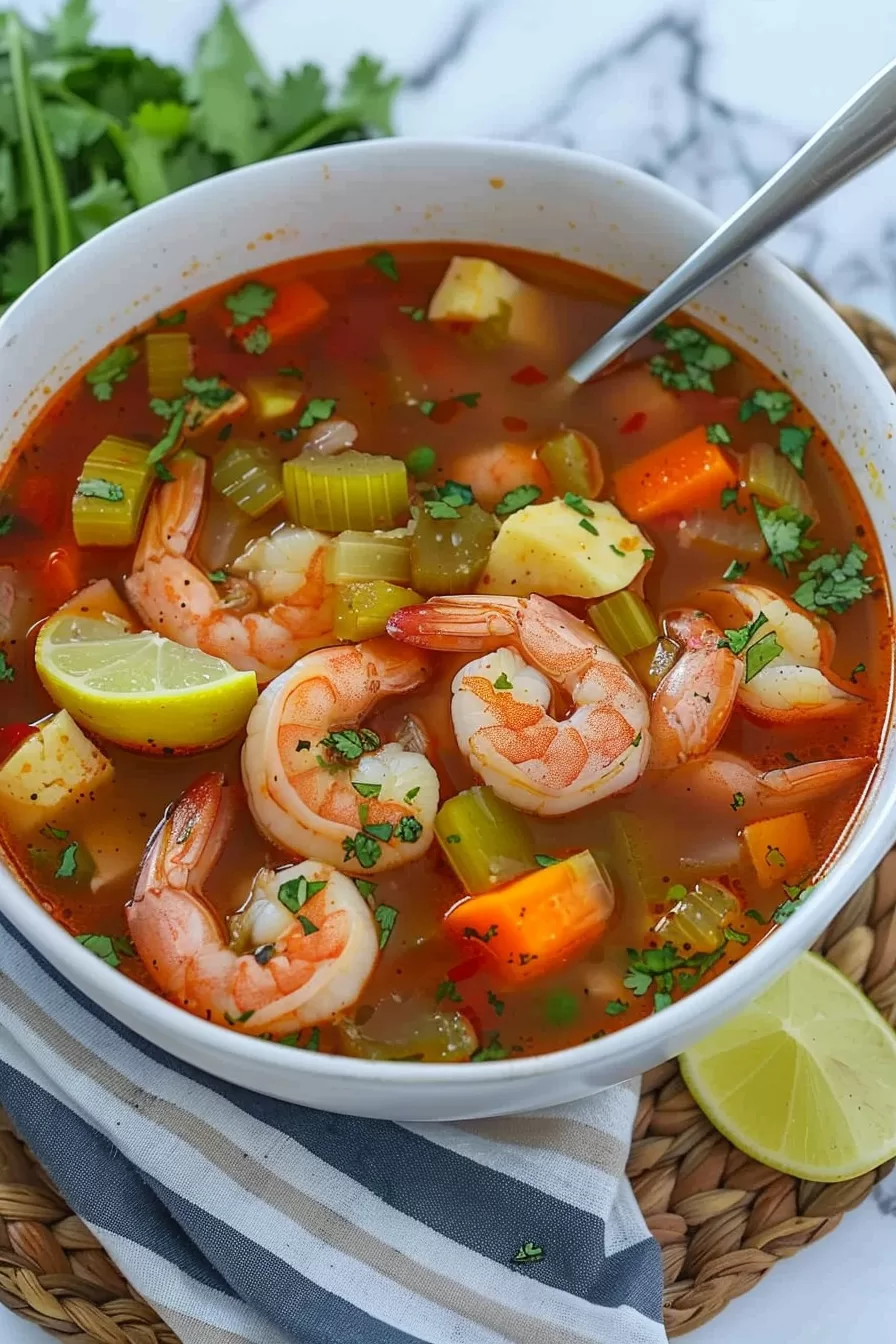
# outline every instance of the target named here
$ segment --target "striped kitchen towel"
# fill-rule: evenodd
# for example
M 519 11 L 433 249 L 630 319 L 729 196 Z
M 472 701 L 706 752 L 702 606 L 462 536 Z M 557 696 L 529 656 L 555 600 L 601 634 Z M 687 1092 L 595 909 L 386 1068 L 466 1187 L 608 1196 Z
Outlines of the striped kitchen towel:
M 649 1236 L 623 1172 L 638 1095 L 633 1082 L 584 1101 L 521 1116 L 455 1124 L 402 1125 L 327 1114 L 254 1094 L 190 1068 L 122 1028 L 73 989 L 0 920 L 0 1101 L 45 1168 L 127 1277 L 185 1344 L 592 1344 L 661 1344 L 661 1271 L 658 1247 Z

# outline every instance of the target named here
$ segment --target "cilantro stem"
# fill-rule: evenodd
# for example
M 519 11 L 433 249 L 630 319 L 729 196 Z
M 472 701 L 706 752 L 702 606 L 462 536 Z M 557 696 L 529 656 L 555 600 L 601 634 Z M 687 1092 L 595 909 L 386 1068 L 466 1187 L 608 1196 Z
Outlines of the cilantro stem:
M 270 157 L 277 157 L 287 154 L 301 151 L 321 142 L 329 136 L 343 130 L 348 129 L 358 124 L 358 114 L 356 109 L 350 108 L 331 113 L 317 121 L 313 125 L 273 151 Z
M 32 212 L 32 227 L 38 273 L 44 274 L 52 264 L 52 257 L 49 216 L 33 127 L 29 113 L 29 75 L 21 22 L 17 14 L 12 12 L 8 15 L 6 26 L 13 94 L 22 148 L 22 155 Z
M 40 96 L 33 82 L 29 78 L 30 110 L 38 149 L 47 183 L 56 229 L 58 260 L 72 250 L 75 244 L 64 176 L 45 119 Z

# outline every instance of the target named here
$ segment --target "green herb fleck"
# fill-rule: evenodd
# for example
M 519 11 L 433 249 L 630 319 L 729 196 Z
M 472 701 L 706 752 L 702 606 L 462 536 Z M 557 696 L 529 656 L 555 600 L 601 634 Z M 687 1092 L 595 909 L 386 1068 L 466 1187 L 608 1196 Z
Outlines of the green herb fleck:
M 723 936 L 726 941 L 732 941 L 742 945 L 748 944 L 750 940 L 750 936 L 747 932 L 740 931 L 726 925 L 723 929 Z
M 423 831 L 422 824 L 416 817 L 406 816 L 400 819 L 396 828 L 395 833 L 399 841 L 406 843 L 415 843 L 420 837 Z
M 278 368 L 277 373 L 283 377 L 291 377 L 299 380 L 303 379 L 303 371 L 295 365 L 290 364 Z
M 75 940 L 114 969 L 118 967 L 122 958 L 136 956 L 136 950 L 128 937 L 111 937 L 106 935 L 92 934 L 77 935 Z
M 155 320 L 157 326 L 164 327 L 184 325 L 187 317 L 187 309 L 181 309 L 168 314 L 158 314 Z
M 374 911 L 374 918 L 380 928 L 379 946 L 381 950 L 385 948 L 390 938 L 399 914 L 397 909 L 388 905 L 379 904 Z
M 353 781 L 352 786 L 355 791 L 364 798 L 377 798 L 381 791 L 383 785 L 376 783 L 365 783 Z
M 232 314 L 235 326 L 239 327 L 266 316 L 275 302 L 276 290 L 258 282 L 251 281 L 224 299 L 224 305 Z
M 754 908 L 750 908 L 745 911 L 745 917 L 749 918 L 758 923 L 763 924 L 767 922 L 765 917 L 759 911 Z
M 270 348 L 272 340 L 269 330 L 264 324 L 259 323 L 247 333 L 241 337 L 240 342 L 243 348 L 247 353 L 257 356 L 264 354 Z
M 79 846 L 77 842 L 72 841 L 63 849 L 55 874 L 55 878 L 67 879 L 76 875 L 78 868 L 78 854 Z
M 62 829 L 48 824 L 40 829 L 40 834 L 46 838 L 61 841 L 68 839 L 70 832 L 66 829 Z
M 375 839 L 387 844 L 392 838 L 394 829 L 391 823 L 366 823 L 365 819 L 362 823 L 364 832 Z
M 620 999 L 616 999 L 608 1002 L 605 1006 L 605 1012 L 607 1015 L 614 1016 L 620 1015 L 628 1011 L 629 1007 L 629 1003 Z
M 15 680 L 16 674 L 15 668 L 10 665 L 5 651 L 0 648 L 0 682 L 11 682 Z
M 403 800 L 406 804 L 410 804 L 416 798 L 420 791 L 420 786 L 415 786 L 409 790 L 404 796 Z
M 541 496 L 542 492 L 539 487 L 529 484 L 525 484 L 512 489 L 505 494 L 495 507 L 495 514 L 500 517 L 506 517 L 530 505 Z
M 458 834 L 451 834 L 445 837 L 446 843 L 451 844 L 457 844 L 461 843 L 461 836 Z
M 125 497 L 125 491 L 120 484 L 99 478 L 88 478 L 78 481 L 75 492 L 76 496 L 91 498 L 97 498 L 109 502 L 122 502 Z
M 513 684 L 504 672 L 501 672 L 495 681 L 494 684 L 495 689 L 501 691 L 511 691 L 513 688 Z
M 789 573 L 788 564 L 801 562 L 805 558 L 804 551 L 816 548 L 817 542 L 807 538 L 806 534 L 813 525 L 813 519 L 789 504 L 773 510 L 764 505 L 754 495 L 753 505 L 759 526 L 770 553 L 769 560 L 772 565 L 785 575 Z
M 806 899 L 814 889 L 814 885 L 809 885 L 803 888 L 798 885 L 791 885 L 784 883 L 784 889 L 788 897 L 776 908 L 771 917 L 772 922 L 779 925 L 784 923 Z
M 125 381 L 131 367 L 139 357 L 137 349 L 132 346 L 124 345 L 112 351 L 85 375 L 85 380 L 90 387 L 97 401 L 105 402 L 112 399 L 114 385 Z
M 335 730 L 321 739 L 320 745 L 329 750 L 331 754 L 346 762 L 356 761 L 365 753 L 374 751 L 380 748 L 382 744 L 381 739 L 372 729 L 363 728 L 357 729 Z
M 863 572 L 868 556 L 856 543 L 852 543 L 845 555 L 835 551 L 816 557 L 800 575 L 801 582 L 793 596 L 796 602 L 809 612 L 822 613 L 829 610 L 840 614 L 872 591 L 872 582 Z
M 491 1060 L 500 1060 L 508 1057 L 511 1052 L 501 1044 L 499 1033 L 493 1032 L 484 1046 L 480 1047 L 471 1057 L 471 1062 L 483 1062 Z
M 487 1001 L 498 1017 L 504 1014 L 505 1002 L 496 995 L 490 988 L 487 992 Z
M 751 395 L 743 400 L 739 409 L 739 419 L 743 422 L 748 421 L 753 415 L 764 411 L 772 424 L 778 423 L 789 415 L 793 408 L 793 399 L 789 394 L 783 391 L 772 391 L 761 389 L 755 389 Z
M 5 536 L 10 532 L 15 522 L 15 515 L 11 514 L 4 514 L 0 516 L 0 536 Z
M 654 995 L 653 1011 L 656 1013 L 668 1008 L 672 1003 L 672 996 L 669 992 L 661 991 L 656 991 Z
M 463 404 L 472 409 L 476 408 L 482 394 L 478 392 L 455 394 L 454 400 Z
M 311 398 L 304 410 L 299 421 L 299 428 L 310 428 L 316 423 L 325 421 L 331 418 L 337 404 L 335 399 Z
M 586 517 L 594 517 L 594 510 L 582 497 L 572 492 L 566 492 L 563 498 L 563 502 L 570 508 Z
M 368 258 L 367 264 L 378 271 L 392 282 L 397 282 L 399 278 L 398 268 L 394 257 L 390 251 L 383 250 Z
M 544 1257 L 544 1249 L 528 1240 L 519 1247 L 512 1258 L 512 1263 L 536 1263 L 541 1261 Z
M 314 896 L 326 887 L 326 881 L 310 881 L 304 874 L 298 877 L 290 879 L 280 885 L 278 891 L 278 899 L 290 913 L 295 914 Z
M 718 642 L 718 647 L 730 649 L 736 655 L 742 654 L 760 628 L 767 624 L 769 618 L 761 611 L 752 622 L 743 627 L 723 630 L 723 636 Z
M 368 903 L 372 904 L 375 898 L 375 893 L 377 888 L 377 884 L 369 880 L 356 877 L 352 879 L 357 889 L 362 896 Z
M 716 422 L 709 424 L 706 428 L 706 439 L 710 444 L 719 445 L 729 445 L 733 442 L 731 435 L 727 428 L 721 423 Z
M 859 674 L 866 672 L 866 665 L 861 662 L 855 665 L 852 670 L 849 677 L 850 683 L 857 684 Z
M 778 847 L 769 845 L 766 852 L 765 861 L 769 866 L 782 867 L 786 867 L 786 859 Z
M 776 634 L 773 630 L 747 648 L 745 656 L 745 667 L 744 680 L 745 684 L 749 682 L 784 651 L 777 639 Z
M 723 510 L 733 506 L 736 513 L 742 513 L 746 512 L 746 508 L 738 503 L 739 487 L 726 487 L 720 493 L 720 503 Z
M 803 475 L 805 451 L 814 431 L 810 427 L 805 429 L 795 426 L 783 426 L 779 431 L 778 447 L 781 454 L 789 460 L 800 475 Z
M 579 522 L 578 526 L 593 536 L 599 536 L 598 529 L 586 518 L 581 518 Z M 612 546 L 611 549 L 615 549 Z
M 749 562 L 741 562 L 734 559 L 728 566 L 723 574 L 723 580 L 731 582 L 738 581 L 746 573 L 749 568 Z
M 365 869 L 374 867 L 382 855 L 381 847 L 377 840 L 359 831 L 354 837 L 345 837 L 342 843 L 346 861 L 354 858 Z
M 412 321 L 421 322 L 425 320 L 426 316 L 426 309 L 421 307 L 415 307 L 412 305 L 401 305 L 398 310 L 403 314 L 409 316 Z
M 222 584 L 228 581 L 228 573 L 223 569 L 219 569 L 208 572 L 208 579 L 214 584 Z
M 446 979 L 437 986 L 435 997 L 437 1003 L 442 1002 L 444 998 L 454 1002 L 462 1002 L 462 997 L 458 991 L 455 981 L 451 979 Z
M 300 914 L 298 917 L 298 921 L 300 924 L 304 934 L 307 936 L 319 931 L 318 927 L 306 916 Z
M 234 1025 L 243 1024 L 249 1021 L 254 1015 L 255 1010 L 247 1010 L 235 1017 L 231 1015 L 226 1010 L 223 1015 L 226 1022 L 230 1025 Z
M 429 399 L 418 402 L 418 408 L 423 415 L 429 417 L 432 413 L 437 405 L 436 401 Z

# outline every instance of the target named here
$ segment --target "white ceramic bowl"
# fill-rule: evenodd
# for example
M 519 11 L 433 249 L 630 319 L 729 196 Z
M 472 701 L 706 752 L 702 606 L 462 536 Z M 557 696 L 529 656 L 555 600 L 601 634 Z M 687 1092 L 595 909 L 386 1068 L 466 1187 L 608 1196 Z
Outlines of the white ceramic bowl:
M 247 168 L 189 189 L 126 219 L 64 260 L 0 319 L 0 463 L 50 395 L 102 349 L 159 310 L 242 272 L 301 254 L 359 244 L 417 240 L 504 243 L 582 261 L 649 289 L 707 235 L 715 222 L 711 214 L 649 176 L 607 161 L 551 148 L 489 142 L 433 143 L 398 140 L 316 151 Z M 119 976 L 79 945 L 0 867 L 0 909 L 41 953 L 73 983 L 124 1024 L 186 1061 L 250 1088 L 312 1106 L 373 1117 L 414 1120 L 472 1117 L 551 1105 L 586 1095 L 674 1056 L 752 998 L 814 940 L 887 851 L 896 833 L 896 770 L 891 729 L 882 763 L 849 839 L 824 880 L 792 919 L 728 972 L 665 1011 L 599 1041 L 549 1055 L 462 1066 L 372 1062 L 285 1049 L 207 1024 Z M 761 254 L 707 291 L 693 312 L 728 334 L 786 380 L 831 437 L 855 476 L 880 537 L 891 587 L 896 573 L 895 487 L 890 465 L 896 410 L 892 389 L 856 337 L 813 291 L 772 258 Z

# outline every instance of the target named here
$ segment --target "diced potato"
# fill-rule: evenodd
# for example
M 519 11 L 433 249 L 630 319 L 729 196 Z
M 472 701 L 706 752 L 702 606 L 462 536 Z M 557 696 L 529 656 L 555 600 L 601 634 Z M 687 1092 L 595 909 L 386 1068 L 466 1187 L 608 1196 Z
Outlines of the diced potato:
M 510 311 L 507 333 L 509 341 L 538 347 L 544 353 L 549 353 L 554 347 L 555 328 L 545 296 L 536 288 L 521 281 L 510 272 L 490 260 L 468 257 L 454 257 L 430 302 L 428 320 L 437 323 L 477 323 L 505 321 L 508 307 Z
M 588 515 L 560 500 L 524 507 L 506 520 L 492 546 L 488 565 L 478 587 L 481 592 L 524 597 L 531 594 L 600 597 L 628 587 L 653 552 L 647 539 L 611 502 L 589 500 L 580 502 L 579 508 L 589 510 Z
M 258 419 L 264 421 L 274 421 L 292 415 L 302 401 L 304 396 L 301 384 L 296 378 L 282 376 L 280 377 L 261 377 L 248 379 L 246 383 L 246 392 L 251 408 Z
M 112 782 L 115 774 L 111 763 L 85 735 L 65 710 L 57 713 L 19 746 L 0 768 L 0 812 L 15 830 L 38 829 L 50 819 L 56 820 L 67 811 L 88 802 L 97 789 Z

